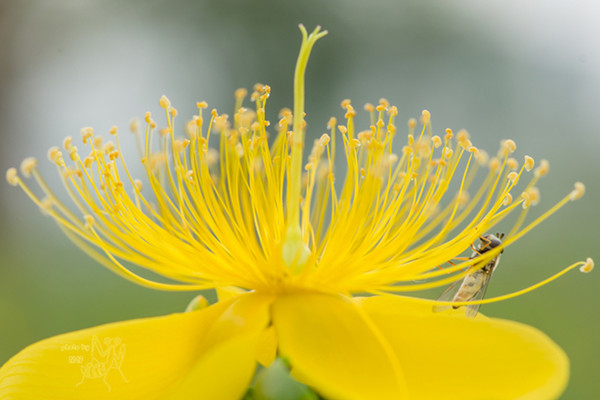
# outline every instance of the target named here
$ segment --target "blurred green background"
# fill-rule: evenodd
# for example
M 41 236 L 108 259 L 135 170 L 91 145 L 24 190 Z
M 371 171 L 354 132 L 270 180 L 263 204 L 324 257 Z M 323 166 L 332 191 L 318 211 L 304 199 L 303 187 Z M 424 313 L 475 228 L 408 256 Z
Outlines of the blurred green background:
M 103 133 L 115 124 L 125 131 L 132 117 L 141 116 L 148 110 L 159 113 L 158 98 L 166 93 L 179 111 L 179 126 L 195 112 L 195 101 L 204 100 L 221 111 L 231 113 L 233 90 L 259 82 L 271 84 L 270 119 L 275 122 L 278 109 L 292 104 L 291 85 L 294 65 L 300 39 L 297 24 L 303 22 L 309 30 L 319 23 L 331 33 L 315 47 L 308 70 L 307 109 L 309 135 L 323 134 L 329 116 L 343 117 L 339 102 L 350 97 L 357 109 L 384 96 L 399 108 L 399 122 L 418 115 L 423 108 L 430 109 L 437 134 L 447 127 L 470 130 L 475 145 L 494 153 L 501 138 L 516 139 L 518 159 L 526 154 L 551 160 L 551 174 L 541 182 L 542 200 L 536 213 L 548 208 L 570 191 L 575 180 L 585 181 L 588 190 L 585 198 L 565 208 L 506 252 L 487 295 L 494 296 L 522 288 L 547 277 L 572 262 L 590 257 L 600 260 L 598 244 L 600 176 L 600 5 L 593 1 L 392 1 L 281 1 L 217 0 L 213 1 L 17 0 L 0 2 L 0 170 L 16 166 L 27 156 L 37 156 L 51 184 L 58 185 L 54 169 L 45 158 L 46 150 L 70 134 L 78 139 L 80 127 L 91 126 Z M 0 364 L 28 344 L 51 335 L 113 321 L 182 311 L 194 294 L 176 294 L 151 291 L 123 281 L 85 256 L 18 190 L 3 182 L 0 187 Z M 600 337 L 598 272 L 586 276 L 574 271 L 550 285 L 520 298 L 482 307 L 486 315 L 522 321 L 543 330 L 566 350 L 572 362 L 572 378 L 563 399 L 595 399 L 600 392 Z

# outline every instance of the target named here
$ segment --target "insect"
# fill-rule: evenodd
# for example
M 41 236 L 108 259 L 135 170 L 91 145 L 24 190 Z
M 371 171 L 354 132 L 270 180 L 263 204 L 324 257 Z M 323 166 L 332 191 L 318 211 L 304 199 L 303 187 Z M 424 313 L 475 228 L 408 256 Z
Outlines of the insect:
M 493 271 L 497 266 L 502 252 L 492 259 L 483 267 L 467 274 L 462 281 L 456 281 L 444 291 L 438 299 L 438 301 L 450 302 L 465 302 L 481 300 L 484 296 L 490 281 Z M 480 243 L 478 249 L 471 245 L 474 251 L 469 259 L 474 259 L 495 248 L 501 245 L 504 234 L 486 234 L 480 237 Z M 466 306 L 466 316 L 472 318 L 476 316 L 480 307 L 480 303 Z M 432 308 L 435 313 L 441 311 L 451 308 L 456 309 L 461 306 L 443 305 L 437 305 Z

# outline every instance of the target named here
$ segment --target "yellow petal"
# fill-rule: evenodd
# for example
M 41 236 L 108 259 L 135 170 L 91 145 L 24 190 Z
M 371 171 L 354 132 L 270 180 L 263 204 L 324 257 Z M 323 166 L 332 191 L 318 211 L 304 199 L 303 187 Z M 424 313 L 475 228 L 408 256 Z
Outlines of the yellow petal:
M 257 353 L 256 358 L 259 363 L 267 368 L 275 360 L 277 353 L 277 339 L 276 332 L 273 326 L 269 326 L 261 335 L 258 345 Z
M 432 313 L 430 304 L 411 301 L 401 297 L 380 296 L 359 300 L 361 305 L 394 348 L 403 368 L 411 398 L 426 399 L 557 399 L 567 385 L 569 370 L 569 362 L 564 352 L 549 338 L 537 329 L 517 322 L 488 318 L 468 319 L 455 314 L 438 314 Z
M 257 343 L 268 322 L 268 298 L 251 294 L 227 302 L 223 302 L 199 311 L 114 323 L 52 337 L 27 347 L 6 363 L 0 370 L 0 398 L 21 399 L 145 399 L 184 399 L 197 398 L 240 399 L 254 374 Z
M 305 383 L 315 388 L 319 393 L 327 398 L 351 400 L 368 399 L 394 399 L 405 398 L 402 373 L 392 350 L 387 342 L 357 306 L 343 297 L 311 293 L 299 293 L 280 296 L 273 305 L 273 321 L 279 341 L 279 348 L 282 355 L 289 359 L 294 370 L 294 375 Z

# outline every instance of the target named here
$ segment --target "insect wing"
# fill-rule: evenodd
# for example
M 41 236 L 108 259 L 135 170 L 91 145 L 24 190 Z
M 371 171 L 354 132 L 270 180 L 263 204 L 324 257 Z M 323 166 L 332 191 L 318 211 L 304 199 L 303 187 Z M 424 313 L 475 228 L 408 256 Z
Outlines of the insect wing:
M 479 290 L 473 296 L 469 301 L 477 301 L 483 299 L 487 290 L 491 277 L 492 273 L 491 271 L 484 274 L 483 281 Z M 474 318 L 477 314 L 481 304 L 466 305 L 466 317 L 470 318 Z
M 460 288 L 463 281 L 463 279 L 456 281 L 449 286 L 440 296 L 436 301 L 445 302 L 449 302 L 453 301 L 454 297 Z M 433 305 L 433 312 L 440 312 L 451 308 L 451 305 L 446 305 L 440 304 L 442 305 Z

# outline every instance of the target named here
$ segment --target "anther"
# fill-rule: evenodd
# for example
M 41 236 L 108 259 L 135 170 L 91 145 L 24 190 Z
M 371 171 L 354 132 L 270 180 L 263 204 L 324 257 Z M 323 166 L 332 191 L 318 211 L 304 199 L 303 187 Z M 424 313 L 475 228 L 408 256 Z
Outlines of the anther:
M 458 131 L 457 136 L 457 140 L 459 143 L 468 141 L 469 139 L 470 141 L 470 134 L 464 129 L 462 129 Z
M 47 155 L 49 160 L 57 164 L 59 164 L 62 153 L 59 149 L 58 147 L 54 146 L 49 149 Z
M 176 108 L 172 107 L 169 110 L 169 114 L 170 114 L 172 118 L 175 118 L 176 117 L 178 112 Z
M 452 129 L 448 128 L 446 128 L 445 131 L 445 140 L 447 141 L 453 138 L 454 135 Z
M 510 170 L 514 170 L 518 169 L 519 165 L 518 161 L 514 158 L 513 159 L 512 157 L 507 159 L 507 165 Z
M 535 163 L 533 158 L 529 156 L 526 155 L 524 158 L 525 158 L 525 162 L 524 163 L 526 171 L 531 171 L 534 167 Z
M 162 95 L 159 101 L 159 103 L 161 107 L 166 109 L 171 106 L 171 103 L 169 99 L 164 95 Z
M 393 106 L 388 109 L 388 114 L 393 117 L 398 115 L 398 110 L 396 106 Z
M 441 146 L 442 142 L 440 137 L 436 135 L 432 137 L 432 141 L 434 146 L 434 148 L 439 148 Z
M 384 108 L 388 108 L 390 105 L 389 101 L 388 100 L 384 98 L 380 98 L 379 100 L 379 104 L 383 106 Z
M 549 163 L 546 159 L 542 159 L 538 168 L 535 169 L 534 174 L 537 177 L 542 177 L 548 174 L 549 170 Z
M 86 144 L 89 138 L 93 136 L 94 130 L 93 132 L 93 128 L 89 127 L 85 127 L 81 129 L 81 132 L 83 143 Z
M 93 225 L 94 221 L 93 215 L 87 214 L 85 215 L 84 216 L 85 226 L 87 229 L 91 229 Z
M 343 109 L 347 109 L 350 104 L 351 104 L 351 100 L 349 99 L 345 99 L 343 100 L 342 100 L 340 104 Z
M 48 214 L 50 211 L 53 205 L 53 199 L 50 197 L 45 197 L 41 200 L 40 205 L 40 207 L 43 213 Z
M 66 151 L 68 151 L 70 150 L 72 146 L 72 141 L 73 139 L 70 135 L 63 140 L 63 146 Z
M 132 133 L 137 134 L 139 131 L 139 127 L 140 121 L 137 119 L 135 119 L 130 122 L 129 128 Z
M 507 175 L 507 179 L 515 184 L 517 183 L 518 177 L 518 173 L 514 171 L 512 172 L 511 172 Z
M 239 89 L 235 90 L 234 95 L 235 99 L 240 100 L 246 97 L 248 93 L 248 90 L 244 88 L 237 88 Z
M 409 129 L 414 129 L 416 126 L 417 122 L 415 118 L 410 118 L 408 121 L 408 125 Z
M 38 163 L 37 159 L 33 157 L 29 157 L 25 159 L 21 163 L 20 167 L 21 171 L 25 177 L 30 177 L 33 171 L 37 165 Z
M 443 152 L 443 156 L 447 159 L 451 158 L 453 154 L 453 150 L 452 149 L 447 147 L 448 148 L 445 148 Z
M 208 107 L 208 103 L 205 101 L 200 101 L 202 102 L 197 102 L 196 105 L 199 110 L 203 109 Z
M 488 153 L 487 152 L 483 150 L 479 150 L 477 154 L 475 154 L 475 157 L 479 164 L 481 165 L 485 165 L 488 163 L 489 157 Z
M 541 197 L 539 189 L 536 187 L 531 187 L 526 190 L 526 191 L 533 206 L 538 205 Z
M 516 150 L 516 144 L 513 140 L 509 139 L 508 139 L 501 141 L 501 147 L 500 151 L 502 156 L 507 156 L 512 153 Z
M 494 157 L 490 159 L 488 166 L 490 170 L 490 171 L 495 172 L 499 169 L 501 164 L 500 163 L 499 159 L 495 157 Z
M 574 185 L 574 189 L 570 194 L 570 200 L 574 201 L 579 199 L 584 196 L 585 190 L 585 186 L 584 184 L 580 182 L 576 182 Z
M 421 120 L 421 121 L 423 124 L 427 124 L 430 122 L 431 116 L 430 112 L 426 109 L 422 111 Z
M 142 181 L 138 179 L 135 179 L 134 182 L 135 187 L 137 192 L 141 192 L 143 185 Z
M 511 194 L 509 193 L 507 193 L 503 201 L 503 205 L 506 206 L 510 205 L 512 203 L 513 199 Z
M 584 273 L 588 273 L 592 271 L 594 267 L 594 263 L 593 259 L 588 257 L 584 265 L 580 267 L 580 271 Z
M 523 199 L 522 205 L 523 209 L 525 209 L 529 207 L 531 203 L 531 199 L 529 194 L 527 192 L 523 192 L 521 195 L 521 196 Z
M 322 146 L 326 146 L 330 141 L 330 137 L 328 134 L 324 133 L 320 138 L 319 141 L 319 145 Z
M 6 172 L 6 178 L 9 184 L 13 186 L 17 186 L 18 184 L 18 176 L 17 169 L 13 167 L 10 167 Z

